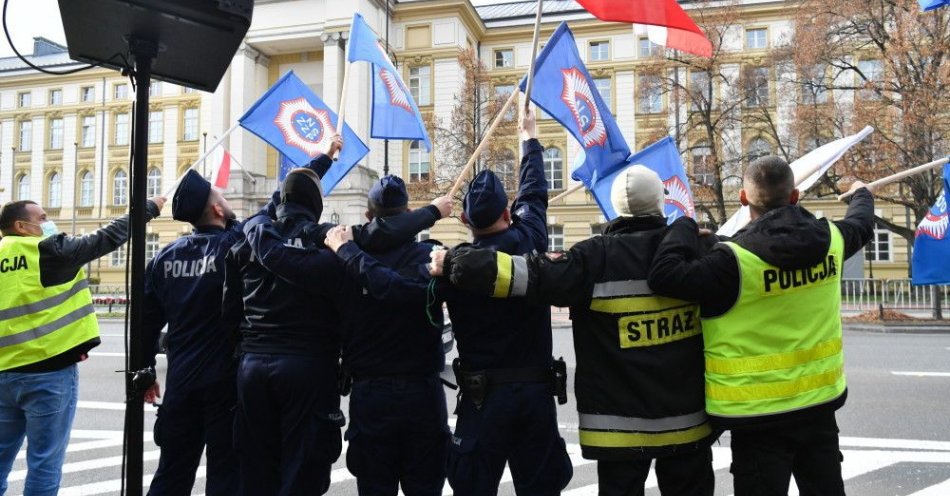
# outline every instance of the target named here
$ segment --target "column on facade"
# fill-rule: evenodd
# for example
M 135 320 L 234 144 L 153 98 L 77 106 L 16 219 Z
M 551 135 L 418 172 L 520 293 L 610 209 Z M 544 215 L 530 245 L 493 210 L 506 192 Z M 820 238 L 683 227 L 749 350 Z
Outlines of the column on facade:
M 75 210 L 77 206 L 76 196 L 77 178 L 77 144 L 80 138 L 78 130 L 79 118 L 75 112 L 64 116 L 63 145 L 62 149 L 63 155 L 61 175 L 61 218 L 66 218 L 67 214 L 71 218 L 76 215 Z M 44 182 L 48 179 L 44 177 Z
M 47 136 L 47 118 L 43 115 L 38 115 L 33 118 L 32 125 L 32 142 L 30 177 L 30 199 L 42 205 L 47 201 L 43 194 L 44 171 L 43 166 L 45 162 L 45 152 Z
M 163 108 L 163 121 L 164 126 L 162 152 L 162 160 L 160 164 L 155 160 L 150 160 L 149 168 L 153 165 L 159 166 L 162 172 L 161 191 L 163 192 L 173 184 L 177 177 L 176 165 L 178 162 L 178 144 L 181 133 L 179 129 L 179 108 L 175 105 L 170 105 Z M 167 173 L 172 170 L 171 174 Z
M 245 45 L 239 49 L 232 62 L 230 69 L 230 99 L 229 118 L 222 132 L 236 123 L 238 118 L 266 91 L 266 56 L 252 47 Z M 266 175 L 266 145 L 258 138 L 250 133 L 237 131 L 230 135 L 227 143 L 229 152 L 249 172 Z M 237 193 L 244 194 L 243 181 L 235 181 Z M 260 74 L 263 70 L 264 76 L 263 80 Z
M 15 142 L 15 121 L 11 118 L 5 118 L 0 123 L 0 189 L 4 190 L 0 195 L 0 203 L 5 203 L 13 199 L 15 190 L 13 169 L 14 167 L 14 159 L 11 147 Z

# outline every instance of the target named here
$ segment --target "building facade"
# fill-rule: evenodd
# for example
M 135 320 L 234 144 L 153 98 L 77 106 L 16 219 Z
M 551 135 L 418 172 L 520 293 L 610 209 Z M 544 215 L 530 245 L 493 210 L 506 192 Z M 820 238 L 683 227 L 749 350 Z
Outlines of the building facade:
M 323 0 L 258 0 L 250 31 L 215 93 L 198 92 L 167 83 L 152 83 L 149 116 L 148 194 L 166 194 L 178 177 L 286 71 L 292 70 L 332 108 L 339 107 L 345 61 L 345 44 L 353 12 L 358 11 L 388 43 L 404 79 L 424 115 L 450 123 L 466 76 L 458 57 L 460 50 L 472 49 L 486 66 L 490 82 L 486 90 L 502 96 L 512 92 L 530 64 L 535 2 L 527 1 L 475 7 L 467 0 L 414 0 L 388 4 L 371 0 L 352 0 L 339 4 Z M 110 70 L 94 69 L 67 76 L 51 76 L 32 71 L 16 58 L 0 59 L 0 202 L 29 198 L 42 204 L 65 233 L 87 233 L 127 211 L 129 196 L 129 149 L 134 93 L 129 80 Z M 570 0 L 546 0 L 540 39 L 545 40 L 562 20 L 570 22 L 580 53 L 631 148 L 639 149 L 674 129 L 677 118 L 686 118 L 688 104 L 674 100 L 671 93 L 649 90 L 646 69 L 660 50 L 627 24 L 598 22 Z M 370 139 L 371 75 L 364 62 L 351 65 L 346 98 L 347 122 L 372 151 L 326 200 L 324 220 L 351 223 L 362 222 L 369 185 L 386 170 L 422 187 L 435 182 L 440 168 L 440 142 L 435 136 L 432 154 L 416 143 Z M 240 216 L 258 209 L 277 186 L 278 154 L 255 136 L 238 129 L 222 142 L 236 162 L 226 194 Z M 761 68 L 766 50 L 786 39 L 794 23 L 784 1 L 749 1 L 739 4 L 737 27 L 725 44 L 733 54 L 736 74 L 747 65 Z M 562 249 L 601 231 L 605 220 L 588 192 L 580 190 L 549 206 L 549 248 Z M 574 186 L 569 173 L 580 147 L 553 119 L 541 117 L 539 130 L 552 197 Z M 902 278 L 907 276 L 908 249 L 902 238 L 880 229 L 863 259 L 852 262 L 852 277 Z M 775 152 L 776 144 L 751 126 L 740 126 L 727 135 L 726 151 L 740 158 Z M 775 115 L 780 128 L 799 95 L 782 88 L 775 77 L 764 77 L 760 103 Z M 147 256 L 191 229 L 188 225 L 171 220 L 169 211 L 148 225 Z M 62 46 L 37 37 L 31 61 L 51 69 L 76 67 Z M 90 265 L 91 276 L 110 286 L 124 281 L 125 249 Z M 456 220 L 442 221 L 426 234 L 450 245 L 468 239 L 468 231 Z M 703 180 L 703 144 L 685 137 L 682 155 L 694 179 Z M 840 219 L 846 206 L 830 199 L 809 199 L 807 205 L 818 214 Z M 880 204 L 879 214 L 902 226 L 910 220 L 904 209 Z M 497 136 L 510 145 L 513 163 L 520 151 L 515 136 Z M 210 175 L 211 164 L 197 164 L 197 170 Z M 432 197 L 418 197 L 413 204 L 426 204 Z M 683 71 L 684 81 L 696 77 Z

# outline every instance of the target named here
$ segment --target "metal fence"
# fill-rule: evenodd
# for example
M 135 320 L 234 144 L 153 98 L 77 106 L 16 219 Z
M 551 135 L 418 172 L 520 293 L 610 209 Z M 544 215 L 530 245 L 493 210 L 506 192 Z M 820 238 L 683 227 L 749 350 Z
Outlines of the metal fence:
M 950 286 L 913 286 L 910 279 L 843 279 L 842 284 L 842 310 L 856 312 L 881 309 L 880 308 L 914 312 L 931 312 L 934 307 L 934 287 L 945 316 L 950 312 Z

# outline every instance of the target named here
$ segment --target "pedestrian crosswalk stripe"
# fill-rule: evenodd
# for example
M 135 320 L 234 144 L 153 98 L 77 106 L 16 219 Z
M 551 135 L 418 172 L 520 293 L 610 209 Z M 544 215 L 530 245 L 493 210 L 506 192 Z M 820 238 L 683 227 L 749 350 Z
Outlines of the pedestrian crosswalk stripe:
M 93 459 L 63 464 L 62 472 L 66 474 L 122 465 L 122 457 L 119 455 L 110 457 Z M 9 482 L 25 480 L 28 470 L 24 469 L 11 472 L 8 478 Z M 149 461 L 159 460 L 159 450 L 152 450 L 143 452 L 143 461 Z
M 950 479 L 929 487 L 920 491 L 913 493 L 908 496 L 947 496 L 950 492 Z

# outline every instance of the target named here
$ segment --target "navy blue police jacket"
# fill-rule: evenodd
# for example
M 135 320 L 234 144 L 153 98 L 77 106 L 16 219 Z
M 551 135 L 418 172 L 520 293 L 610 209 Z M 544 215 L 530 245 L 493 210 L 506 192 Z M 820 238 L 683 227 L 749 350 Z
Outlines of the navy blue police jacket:
M 347 274 L 335 291 L 341 322 L 344 367 L 357 379 L 388 376 L 419 377 L 434 376 L 442 369 L 444 362 L 441 337 L 443 319 L 440 305 L 427 309 L 426 289 L 430 279 L 427 266 L 433 244 L 410 241 L 392 248 L 365 252 L 354 242 L 345 243 L 337 253 Z M 323 254 L 315 250 L 298 250 L 282 245 L 275 231 L 263 224 L 259 230 L 248 230 L 247 238 L 262 265 L 302 288 L 308 287 L 325 268 Z M 378 219 L 391 221 L 402 215 Z
M 530 304 L 524 301 L 512 299 L 497 299 L 455 288 L 445 280 L 437 285 L 437 297 L 446 301 L 461 359 L 469 370 L 539 367 L 548 368 L 552 365 L 552 347 L 550 306 L 543 304 Z M 548 187 L 543 168 L 542 147 L 536 139 L 524 141 L 518 193 L 511 207 L 512 223 L 506 230 L 485 236 L 475 236 L 473 246 L 481 248 L 491 248 L 514 256 L 547 251 L 547 219 Z

